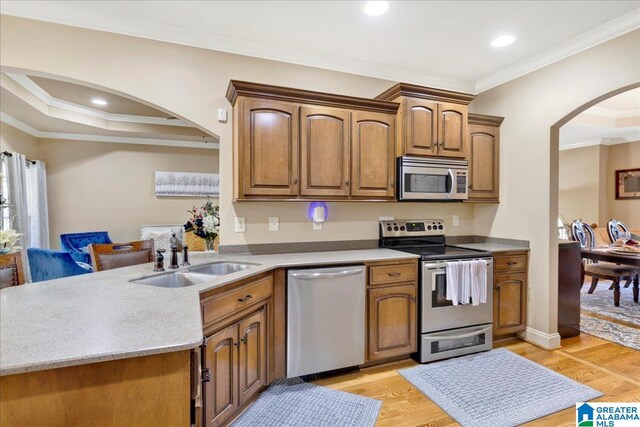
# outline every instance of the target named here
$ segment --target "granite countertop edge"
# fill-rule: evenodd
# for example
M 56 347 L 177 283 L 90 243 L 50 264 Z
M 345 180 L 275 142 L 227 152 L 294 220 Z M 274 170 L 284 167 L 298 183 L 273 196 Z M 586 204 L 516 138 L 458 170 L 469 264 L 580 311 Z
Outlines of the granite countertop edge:
M 239 272 L 213 278 L 205 283 L 179 289 L 161 288 L 131 283 L 131 281 L 156 274 L 151 271 L 152 263 L 4 289 L 0 293 L 0 364 L 1 376 L 193 349 L 201 345 L 203 334 L 199 300 L 200 294 L 243 279 L 279 268 L 331 265 L 403 259 L 417 259 L 417 255 L 386 249 L 366 249 L 359 250 L 263 255 L 239 254 L 191 254 L 191 267 L 221 261 L 247 262 L 258 265 Z

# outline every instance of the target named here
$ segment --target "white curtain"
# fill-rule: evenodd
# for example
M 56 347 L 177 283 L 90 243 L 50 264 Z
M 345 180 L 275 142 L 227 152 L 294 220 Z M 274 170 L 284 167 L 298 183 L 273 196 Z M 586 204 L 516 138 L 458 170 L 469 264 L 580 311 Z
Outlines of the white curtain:
M 29 237 L 29 247 L 49 249 L 49 235 L 48 212 L 47 197 L 46 174 L 46 167 L 44 162 L 37 161 L 27 165 L 27 204 Z
M 18 153 L 13 153 L 12 157 L 5 157 L 7 167 L 8 203 L 13 206 L 10 207 L 12 219 L 11 224 L 11 228 L 22 234 L 20 241 L 20 245 L 25 249 L 29 246 L 30 240 L 28 218 L 27 185 L 27 169 L 25 156 Z

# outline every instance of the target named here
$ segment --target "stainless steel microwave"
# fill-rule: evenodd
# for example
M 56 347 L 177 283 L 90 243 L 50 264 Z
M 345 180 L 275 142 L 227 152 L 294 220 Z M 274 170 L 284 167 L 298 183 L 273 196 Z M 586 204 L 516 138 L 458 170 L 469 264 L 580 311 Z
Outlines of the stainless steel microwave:
M 461 201 L 468 198 L 468 162 L 463 160 L 411 157 L 406 156 L 397 158 L 397 200 L 402 201 Z

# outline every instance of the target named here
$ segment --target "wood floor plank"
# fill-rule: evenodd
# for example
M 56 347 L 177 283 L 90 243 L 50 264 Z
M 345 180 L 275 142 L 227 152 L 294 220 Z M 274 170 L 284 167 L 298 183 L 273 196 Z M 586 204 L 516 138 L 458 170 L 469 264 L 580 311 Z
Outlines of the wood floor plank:
M 494 348 L 504 348 L 600 391 L 605 395 L 595 401 L 622 402 L 640 402 L 640 351 L 635 350 L 588 335 L 583 335 L 563 340 L 561 349 L 548 351 L 518 339 L 506 340 L 495 344 Z M 381 427 L 409 427 L 418 426 L 439 427 L 458 426 L 458 423 L 398 373 L 397 370 L 417 365 L 412 359 L 369 368 L 361 371 L 318 380 L 313 383 L 344 391 L 381 400 L 382 406 L 376 426 Z M 525 424 L 530 427 L 549 426 L 575 426 L 575 408 L 569 408 Z

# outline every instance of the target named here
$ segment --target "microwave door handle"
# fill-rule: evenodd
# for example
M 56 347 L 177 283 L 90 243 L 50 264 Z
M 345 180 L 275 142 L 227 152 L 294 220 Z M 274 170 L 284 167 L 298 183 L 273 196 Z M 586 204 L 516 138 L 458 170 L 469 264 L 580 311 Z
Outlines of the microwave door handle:
M 454 178 L 453 171 L 450 169 L 448 169 L 448 182 L 450 187 L 448 195 L 449 200 L 452 196 L 454 187 L 453 182 L 454 182 Z

